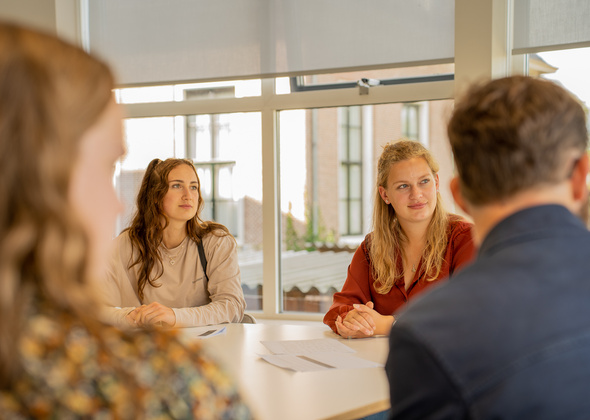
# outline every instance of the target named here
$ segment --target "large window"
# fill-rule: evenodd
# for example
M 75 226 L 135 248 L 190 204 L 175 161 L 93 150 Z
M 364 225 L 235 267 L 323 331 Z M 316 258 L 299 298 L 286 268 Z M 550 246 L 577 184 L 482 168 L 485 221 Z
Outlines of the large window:
M 382 1 L 379 14 L 370 6 L 359 8 L 351 1 L 336 10 L 325 1 L 310 9 L 302 2 L 282 2 L 259 13 L 262 2 L 235 1 L 230 9 L 223 3 L 202 1 L 153 4 L 139 16 L 130 1 L 84 1 L 79 11 L 71 0 L 55 2 L 55 16 L 47 18 L 48 28 L 108 60 L 122 88 L 115 90 L 119 103 L 126 104 L 128 155 L 117 167 L 116 183 L 127 209 L 117 225 L 117 233 L 129 223 L 136 189 L 148 162 L 155 157 L 193 157 L 196 161 L 207 201 L 206 216 L 224 221 L 238 237 L 244 279 L 255 285 L 264 285 L 262 317 L 317 318 L 321 316 L 284 315 L 282 276 L 289 270 L 281 258 L 281 251 L 290 252 L 292 247 L 316 238 L 334 239 L 334 244 L 355 244 L 370 227 L 373 163 L 380 150 L 374 145 L 403 136 L 419 139 L 443 162 L 450 153 L 445 141 L 445 127 L 454 97 L 474 81 L 528 72 L 556 79 L 587 104 L 588 55 L 581 50 L 569 65 L 543 51 L 569 47 L 590 46 L 589 2 L 541 0 L 494 1 L 474 2 L 469 0 L 428 2 Z M 357 160 L 341 157 L 339 111 L 360 106 L 362 126 L 361 177 L 352 176 Z M 246 136 L 242 143 L 258 151 L 258 158 L 203 152 L 203 148 L 225 147 L 224 136 Z M 255 130 L 223 123 L 228 116 L 254 115 L 258 125 Z M 323 205 L 322 180 L 328 168 L 333 176 L 330 209 Z M 313 155 L 308 139 L 314 137 L 321 143 L 335 141 L 328 153 Z M 450 171 L 441 161 L 441 190 L 446 193 Z M 185 13 L 188 4 L 197 11 L 205 7 L 221 13 Z M 243 192 L 246 184 L 259 190 L 253 199 Z M 562 77 L 559 73 L 579 69 L 582 77 Z M 360 210 L 353 200 L 362 195 L 361 217 L 351 216 Z M 34 25 L 30 15 L 26 9 L 19 19 Z M 290 112 L 298 121 L 286 132 Z M 247 172 L 242 169 L 250 162 L 258 167 Z M 176 29 L 172 31 L 153 31 L 154 26 Z M 229 9 L 233 24 L 229 32 L 227 22 Z M 256 209 L 259 214 L 251 220 L 249 209 Z M 290 175 L 293 166 L 301 171 L 298 176 Z M 361 218 L 361 235 L 354 225 Z M 357 86 L 366 78 L 369 88 Z M 350 180 L 352 188 L 344 188 L 344 180 Z M 328 125 L 324 113 L 333 118 Z M 258 239 L 246 237 L 254 231 Z M 289 143 L 285 137 L 299 138 Z
M 444 143 L 444 122 L 453 101 L 428 99 L 432 96 L 449 98 L 452 93 L 452 80 L 445 78 L 407 86 L 375 85 L 369 88 L 370 94 L 359 95 L 359 86 L 322 89 L 319 83 L 312 90 L 292 93 L 293 79 L 269 79 L 248 82 L 254 93 L 238 97 L 237 82 L 177 85 L 121 89 L 117 93 L 119 101 L 127 104 L 129 117 L 125 123 L 128 153 L 119 166 L 115 182 L 128 209 L 119 221 L 118 232 L 128 225 L 133 210 L 135 195 L 147 164 L 152 158 L 182 157 L 194 160 L 200 178 L 205 207 L 202 214 L 204 219 L 214 220 L 227 226 L 238 241 L 242 285 L 249 310 L 261 316 L 281 316 L 318 319 L 331 304 L 333 293 L 341 289 L 354 251 L 371 228 L 376 161 L 384 144 L 404 136 L 404 104 L 419 104 L 419 129 L 441 134 L 430 145 L 444 167 L 442 178 L 451 176 L 450 153 Z M 341 74 L 311 77 L 329 84 L 341 80 Z M 347 78 L 373 77 L 380 72 L 347 72 Z M 398 75 L 407 81 L 408 69 L 387 71 L 388 78 Z M 452 65 L 439 65 L 436 71 L 442 75 L 452 70 Z M 153 102 L 148 99 L 151 89 L 154 96 Z

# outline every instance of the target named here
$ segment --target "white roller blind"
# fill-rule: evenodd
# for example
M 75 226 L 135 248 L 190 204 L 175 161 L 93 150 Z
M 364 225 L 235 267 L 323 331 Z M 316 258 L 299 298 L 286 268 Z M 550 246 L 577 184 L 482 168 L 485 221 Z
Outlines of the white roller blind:
M 513 53 L 517 54 L 530 53 L 567 48 L 590 46 L 590 0 L 514 0 L 514 30 Z
M 453 60 L 454 46 L 454 0 L 137 0 L 101 0 L 89 2 L 89 37 L 90 49 L 104 57 L 115 69 L 119 83 L 123 85 L 260 77 L 334 71 L 361 67 L 449 62 Z

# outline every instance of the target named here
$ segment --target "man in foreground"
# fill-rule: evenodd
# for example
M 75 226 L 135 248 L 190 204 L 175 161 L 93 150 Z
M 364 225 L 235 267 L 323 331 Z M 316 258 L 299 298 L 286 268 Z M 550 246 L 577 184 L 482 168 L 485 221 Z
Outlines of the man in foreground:
M 587 418 L 590 412 L 590 233 L 577 215 L 585 214 L 587 205 L 588 139 L 584 110 L 567 91 L 548 81 L 518 76 L 492 81 L 472 89 L 457 105 L 447 129 L 459 176 L 450 183 L 457 204 L 474 219 L 474 240 L 480 246 L 476 260 L 453 277 L 451 281 L 414 301 L 391 330 L 389 356 L 386 367 L 390 385 L 392 418 L 440 419 L 487 418 L 524 419 Z

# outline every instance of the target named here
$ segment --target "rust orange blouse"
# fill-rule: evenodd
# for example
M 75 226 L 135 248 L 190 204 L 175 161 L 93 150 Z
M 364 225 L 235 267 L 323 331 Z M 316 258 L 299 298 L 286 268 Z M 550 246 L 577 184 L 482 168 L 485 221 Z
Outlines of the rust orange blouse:
M 329 326 L 337 333 L 335 322 L 339 314 L 343 319 L 352 308 L 355 303 L 364 304 L 371 300 L 377 312 L 383 315 L 392 315 L 399 311 L 407 301 L 432 285 L 438 283 L 449 276 L 461 266 L 470 261 L 474 255 L 474 247 L 471 235 L 471 223 L 459 220 L 453 214 L 449 223 L 449 238 L 443 264 L 438 279 L 431 281 L 426 281 L 421 270 L 422 260 L 418 265 L 414 279 L 408 290 L 405 290 L 403 277 L 398 278 L 391 289 L 387 294 L 380 294 L 375 290 L 368 247 L 370 240 L 371 234 L 367 235 L 356 251 L 348 268 L 347 278 L 341 291 L 334 294 L 333 303 L 322 321 Z M 401 266 L 401 256 L 396 263 Z

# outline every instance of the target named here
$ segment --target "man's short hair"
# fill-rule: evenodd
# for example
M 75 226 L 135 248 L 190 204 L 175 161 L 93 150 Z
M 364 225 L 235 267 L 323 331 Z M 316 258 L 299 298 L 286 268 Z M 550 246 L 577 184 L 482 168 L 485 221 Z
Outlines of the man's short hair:
M 550 81 L 522 76 L 515 76 L 495 80 L 471 88 L 462 100 L 457 103 L 448 127 L 448 135 L 453 152 L 464 198 L 473 205 L 481 205 L 499 201 L 536 186 L 553 184 L 564 180 L 570 176 L 576 159 L 586 151 L 588 140 L 585 113 L 578 101 L 564 89 Z

